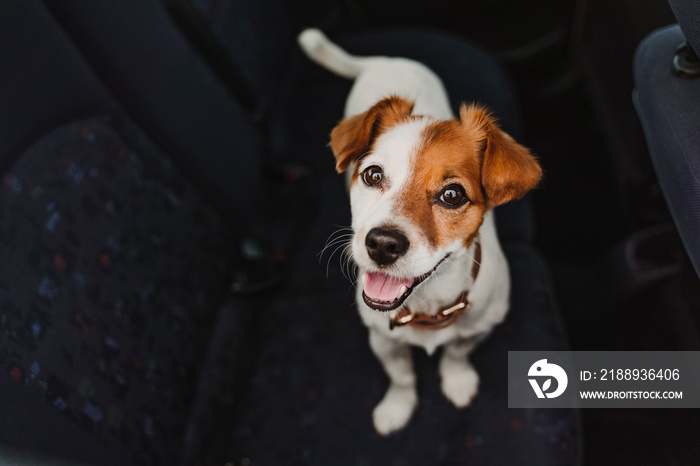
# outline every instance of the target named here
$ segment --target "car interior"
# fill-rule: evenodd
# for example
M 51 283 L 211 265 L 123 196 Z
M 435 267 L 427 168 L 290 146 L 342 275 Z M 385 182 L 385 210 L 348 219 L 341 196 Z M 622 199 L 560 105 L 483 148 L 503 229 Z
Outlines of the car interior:
M 534 1 L 262 0 L 24 0 L 0 2 L 0 462 L 15 465 L 592 465 L 687 465 L 700 463 L 700 413 L 693 409 L 643 409 L 508 408 L 508 351 L 699 351 L 700 347 L 700 65 L 700 4 L 692 0 L 541 0 Z M 441 395 L 436 356 L 413 350 L 420 403 L 407 428 L 383 438 L 372 427 L 372 412 L 389 382 L 367 343 L 367 332 L 354 307 L 354 266 L 344 251 L 350 224 L 349 197 L 328 145 L 330 131 L 340 120 L 351 83 L 311 62 L 298 47 L 297 36 L 306 27 L 318 28 L 351 54 L 407 57 L 422 62 L 441 77 L 456 113 L 461 102 L 477 102 L 491 109 L 501 127 L 536 154 L 544 170 L 544 181 L 526 197 L 495 208 L 498 235 L 509 263 L 512 285 L 509 315 L 470 357 L 481 378 L 479 393 L 467 409 L 456 409 Z

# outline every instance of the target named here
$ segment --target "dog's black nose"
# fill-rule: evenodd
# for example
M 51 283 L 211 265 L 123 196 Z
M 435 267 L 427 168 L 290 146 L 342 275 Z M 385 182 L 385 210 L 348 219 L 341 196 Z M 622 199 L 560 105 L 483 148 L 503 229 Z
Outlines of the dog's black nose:
M 374 228 L 368 232 L 365 242 L 367 251 L 371 259 L 380 266 L 385 266 L 393 263 L 408 250 L 409 242 L 405 235 L 397 230 L 385 228 Z

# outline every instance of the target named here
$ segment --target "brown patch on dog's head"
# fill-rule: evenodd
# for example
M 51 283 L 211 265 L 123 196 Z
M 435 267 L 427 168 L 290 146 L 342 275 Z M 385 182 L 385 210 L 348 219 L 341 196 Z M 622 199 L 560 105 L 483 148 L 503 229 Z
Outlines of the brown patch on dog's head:
M 536 185 L 541 176 L 541 169 L 532 155 L 508 135 L 499 129 L 486 110 L 480 107 L 463 105 L 460 112 L 460 120 L 437 121 L 426 126 L 422 135 L 423 143 L 417 151 L 411 178 L 402 191 L 399 203 L 401 213 L 419 228 L 432 248 L 442 248 L 460 239 L 468 247 L 477 235 L 487 210 L 521 196 Z M 452 207 L 440 201 L 440 197 L 449 186 L 460 186 L 469 200 L 460 206 Z
M 423 146 L 417 151 L 413 175 L 401 194 L 400 201 L 402 214 L 418 227 L 433 249 L 443 247 L 461 237 L 467 246 L 473 241 L 483 220 L 483 216 L 486 209 L 480 178 L 481 173 L 479 156 L 480 140 L 476 131 L 466 131 L 457 119 L 432 123 L 423 130 Z M 440 202 L 440 196 L 444 189 L 452 185 L 460 185 L 464 190 L 469 201 L 459 207 L 450 207 Z
M 380 101 L 364 113 L 344 119 L 332 130 L 330 145 L 336 160 L 336 170 L 340 173 L 344 172 L 352 162 L 357 161 L 361 156 L 370 151 L 373 143 L 376 138 L 392 126 L 403 121 L 409 117 L 414 107 L 414 103 L 396 96 L 392 96 Z

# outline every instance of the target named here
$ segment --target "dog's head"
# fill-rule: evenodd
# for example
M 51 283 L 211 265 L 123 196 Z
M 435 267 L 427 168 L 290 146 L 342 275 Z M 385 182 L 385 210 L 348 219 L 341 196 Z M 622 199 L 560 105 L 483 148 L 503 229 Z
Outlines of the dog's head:
M 390 97 L 379 102 L 366 112 L 341 121 L 331 132 L 331 147 L 336 159 L 336 171 L 353 170 L 350 185 L 353 237 L 351 249 L 353 257 L 362 271 L 363 295 L 366 304 L 375 310 L 391 310 L 399 307 L 415 287 L 432 274 L 449 255 L 464 254 L 477 235 L 485 214 L 491 208 L 522 196 L 539 182 L 542 172 L 536 160 L 528 151 L 500 129 L 485 109 L 477 106 L 462 105 L 459 119 L 443 120 L 412 114 L 413 103 L 398 97 Z

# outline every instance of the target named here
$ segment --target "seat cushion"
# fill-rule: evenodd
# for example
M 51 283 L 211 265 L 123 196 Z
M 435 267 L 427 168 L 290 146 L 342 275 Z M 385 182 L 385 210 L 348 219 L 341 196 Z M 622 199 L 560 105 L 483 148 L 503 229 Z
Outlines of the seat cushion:
M 388 438 L 378 437 L 372 426 L 372 410 L 381 399 L 388 385 L 388 379 L 369 348 L 367 334 L 354 307 L 354 291 L 337 266 L 331 268 L 327 279 L 325 267 L 300 271 L 265 316 L 262 333 L 266 343 L 258 362 L 257 371 L 235 422 L 232 457 L 235 461 L 248 457 L 252 464 L 376 465 L 393 464 L 415 465 L 436 464 L 514 464 L 514 454 L 528 458 L 528 464 L 549 465 L 577 464 L 579 452 L 579 426 L 576 410 L 536 409 L 509 409 L 507 401 L 507 352 L 519 350 L 561 350 L 566 348 L 556 313 L 546 267 L 534 249 L 525 243 L 510 243 L 505 246 L 513 282 L 511 309 L 504 323 L 473 353 L 472 360 L 481 377 L 480 392 L 470 407 L 461 411 L 453 407 L 440 392 L 436 355 L 429 358 L 420 349 L 413 352 L 418 377 L 419 407 L 406 429 Z
M 634 58 L 635 100 L 638 114 L 643 125 L 652 161 L 665 197 L 689 256 L 700 275 L 700 133 L 697 126 L 700 121 L 700 79 L 683 79 L 671 73 L 671 64 L 676 48 L 686 40 L 678 26 L 671 26 L 654 32 L 639 45 Z
M 228 284 L 231 253 L 228 229 L 162 155 L 156 151 L 140 133 L 128 126 L 114 127 L 107 119 L 93 118 L 55 129 L 25 151 L 4 177 L 0 192 L 0 345 L 0 377 L 11 378 L 39 403 L 45 403 L 138 464 L 174 464 L 180 453 L 210 335 Z M 51 428 L 40 419 L 18 419 L 2 421 L 36 425 L 35 436 L 51 436 Z M 23 441 L 34 447 L 31 434 Z

